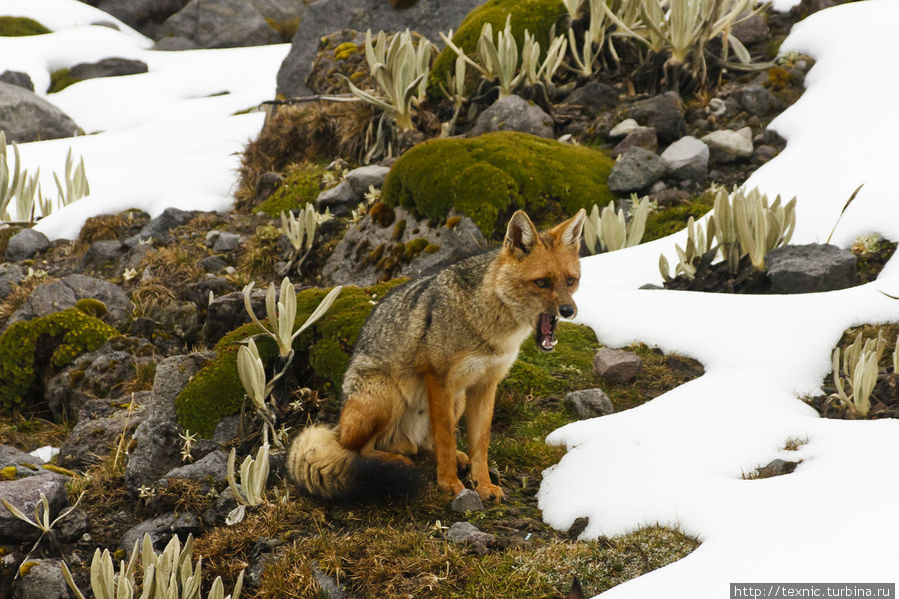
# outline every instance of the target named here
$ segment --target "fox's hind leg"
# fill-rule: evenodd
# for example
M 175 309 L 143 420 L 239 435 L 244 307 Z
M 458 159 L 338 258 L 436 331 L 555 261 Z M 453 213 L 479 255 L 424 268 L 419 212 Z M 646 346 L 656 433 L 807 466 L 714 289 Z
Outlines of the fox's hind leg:
M 396 433 L 403 410 L 400 398 L 400 390 L 385 377 L 374 375 L 368 375 L 364 383 L 347 397 L 342 410 L 337 431 L 340 444 L 347 449 L 358 452 L 363 456 L 377 459 L 388 462 L 395 461 L 412 466 L 411 460 L 403 454 L 416 454 L 418 449 L 415 444 L 398 437 Z M 377 449 L 385 446 L 385 441 L 389 442 L 384 449 Z

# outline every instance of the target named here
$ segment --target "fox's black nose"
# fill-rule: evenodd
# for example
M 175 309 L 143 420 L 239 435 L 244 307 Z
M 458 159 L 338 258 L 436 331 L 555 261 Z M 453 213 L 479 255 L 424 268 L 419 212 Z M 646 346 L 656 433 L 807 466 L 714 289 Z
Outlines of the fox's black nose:
M 575 307 L 572 305 L 566 305 L 568 304 L 559 306 L 559 312 L 562 317 L 568 318 L 575 314 Z

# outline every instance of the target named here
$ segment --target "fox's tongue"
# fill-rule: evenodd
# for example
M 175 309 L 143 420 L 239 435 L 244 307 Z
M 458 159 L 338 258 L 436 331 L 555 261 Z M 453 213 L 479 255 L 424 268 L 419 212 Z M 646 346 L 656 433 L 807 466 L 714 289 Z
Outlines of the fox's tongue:
M 538 318 L 535 334 L 537 346 L 544 351 L 552 351 L 558 342 L 554 336 L 554 332 L 556 324 L 556 317 L 548 313 L 541 313 Z

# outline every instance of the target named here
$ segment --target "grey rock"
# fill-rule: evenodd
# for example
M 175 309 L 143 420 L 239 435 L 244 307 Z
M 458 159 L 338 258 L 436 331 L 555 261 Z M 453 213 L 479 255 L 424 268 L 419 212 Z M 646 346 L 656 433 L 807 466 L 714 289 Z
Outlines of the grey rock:
M 228 454 L 221 450 L 216 450 L 203 457 L 195 462 L 174 468 L 157 481 L 157 486 L 164 487 L 170 479 L 182 478 L 194 480 L 215 485 L 219 483 L 224 483 L 227 479 L 227 470 Z
M 182 538 L 192 533 L 196 536 L 203 531 L 197 516 L 189 511 L 179 514 L 167 513 L 150 520 L 145 521 L 125 531 L 120 542 L 120 548 L 129 554 L 134 548 L 136 542 L 141 542 L 145 534 L 149 534 L 154 547 L 159 550 L 170 540 L 172 536 L 177 535 Z
M 792 473 L 796 468 L 798 462 L 787 461 L 779 459 L 775 459 L 757 470 L 758 478 L 768 478 Z
M 744 19 L 733 26 L 731 33 L 741 42 L 745 45 L 757 43 L 765 41 L 769 38 L 770 33 L 765 16 L 762 14 L 757 14 Z
M 751 157 L 753 150 L 753 144 L 751 140 L 746 138 L 746 136 L 736 131 L 728 130 L 719 130 L 710 133 L 702 137 L 702 141 L 708 145 L 710 153 L 710 161 L 715 164 L 732 162 L 741 159 Z
M 253 4 L 240 0 L 191 0 L 185 7 L 162 23 L 156 33 L 157 37 L 177 36 L 194 41 L 202 48 L 219 48 L 253 46 L 277 43 L 281 41 L 279 34 L 266 22 L 265 18 Z
M 629 118 L 623 120 L 610 129 L 608 136 L 614 138 L 624 137 L 636 129 L 640 127 L 636 120 Z
M 639 147 L 654 152 L 658 149 L 658 140 L 656 130 L 651 127 L 646 127 L 638 126 L 631 130 L 624 139 L 615 146 L 611 152 L 614 157 L 622 154 L 632 147 Z
M 7 143 L 16 142 L 20 143 L 68 137 L 74 136 L 78 128 L 71 118 L 53 104 L 25 88 L 10 84 L 0 82 L 0 130 L 5 131 Z
M 764 164 L 774 158 L 779 152 L 778 148 L 764 144 L 756 147 L 753 153 L 753 160 L 760 164 Z
M 496 542 L 496 537 L 491 534 L 482 532 L 473 525 L 467 522 L 456 522 L 447 530 L 447 540 L 456 544 L 464 544 L 477 553 L 486 553 L 489 546 Z
M 125 243 L 128 247 L 133 248 L 142 240 L 152 239 L 156 241 L 164 241 L 168 236 L 169 231 L 178 226 L 183 225 L 190 221 L 198 213 L 194 212 L 185 211 L 175 208 L 167 208 L 158 216 L 149 221 L 138 234 L 126 240 Z
M 751 114 L 759 116 L 764 116 L 770 113 L 774 109 L 777 104 L 777 100 L 767 89 L 760 85 L 753 84 L 744 86 L 737 90 L 736 95 L 741 107 Z
M 0 73 L 0 82 L 9 84 L 24 88 L 34 93 L 34 85 L 30 77 L 27 73 L 17 71 L 7 70 Z
M 37 286 L 20 308 L 11 315 L 8 324 L 43 316 L 65 309 L 74 307 L 78 299 L 91 298 L 102 301 L 110 312 L 103 318 L 119 330 L 123 330 L 131 320 L 131 301 L 121 288 L 106 281 L 79 274 L 71 274 L 60 280 Z
M 154 44 L 153 49 L 160 51 L 180 51 L 197 49 L 201 46 L 194 41 L 180 36 L 173 36 L 169 37 L 165 37 Z
M 667 168 L 665 162 L 653 152 L 639 147 L 635 147 L 628 150 L 618 158 L 608 178 L 608 185 L 611 190 L 617 192 L 628 192 L 646 189 L 665 175 Z
M 31 228 L 25 228 L 15 234 L 9 239 L 5 254 L 5 260 L 12 262 L 19 262 L 33 257 L 39 252 L 46 250 L 50 245 L 49 239 L 42 233 Z
M 127 24 L 137 29 L 146 35 L 152 37 L 159 25 L 167 18 L 182 9 L 188 0 L 100 0 L 99 3 L 91 2 L 104 11 L 116 17 Z
M 122 58 L 106 58 L 94 63 L 80 63 L 71 67 L 68 74 L 75 79 L 82 80 L 95 78 L 119 76 L 148 73 L 148 65 L 142 61 Z
M 601 348 L 595 355 L 593 363 L 593 373 L 618 384 L 630 382 L 638 373 L 642 365 L 641 358 L 632 352 L 608 348 Z
M 379 190 L 382 187 L 385 179 L 390 170 L 388 167 L 377 165 L 369 165 L 354 169 L 347 174 L 344 179 L 350 185 L 354 192 L 361 197 L 368 192 L 370 185 Z
M 261 175 L 257 182 L 255 191 L 256 193 L 256 204 L 259 204 L 269 198 L 280 186 L 283 182 L 284 178 L 280 173 L 274 172 L 268 172 Z
M 466 488 L 459 492 L 459 493 L 453 500 L 450 507 L 453 511 L 462 513 L 472 511 L 482 511 L 484 507 L 481 499 L 477 492 L 471 489 Z
M 227 445 L 241 435 L 241 430 L 240 415 L 234 415 L 232 416 L 226 416 L 222 418 L 216 427 L 212 438 L 218 443 L 223 445 Z
M 16 468 L 15 478 L 17 479 L 29 476 L 41 475 L 47 472 L 40 467 L 44 462 L 39 458 L 21 451 L 14 447 L 7 445 L 0 445 L 0 471 L 11 466 Z
M 64 518 L 57 523 L 56 530 L 59 538 L 65 542 L 73 542 L 81 539 L 90 527 L 88 514 L 80 508 L 75 508 Z
M 322 572 L 317 563 L 313 562 L 311 566 L 312 573 L 318 588 L 319 596 L 323 599 L 344 599 L 345 595 L 339 586 L 337 581 L 323 572 Z
M 198 265 L 207 273 L 220 273 L 228 264 L 221 256 L 207 256 L 199 261 Z
M 214 252 L 230 252 L 236 250 L 240 244 L 242 240 L 241 236 L 235 233 L 223 231 L 216 239 L 212 248 Z
M 116 272 L 127 248 L 123 243 L 117 240 L 102 240 L 92 243 L 80 261 L 79 267 L 82 272 L 88 271 L 97 272 L 109 275 Z
M 531 103 L 516 95 L 510 95 L 499 99 L 492 105 L 480 114 L 469 134 L 472 137 L 485 133 L 499 131 L 518 131 L 546 138 L 554 138 L 553 118 L 536 105 Z
M 181 465 L 180 449 L 182 444 L 179 436 L 182 431 L 175 412 L 174 400 L 189 380 L 207 360 L 201 353 L 166 358 L 157 366 L 151 398 L 148 404 L 148 415 L 135 431 L 125 473 L 125 486 L 134 497 L 140 486 L 151 485 L 172 469 Z M 207 441 L 205 453 L 202 443 L 195 445 L 198 459 L 213 449 Z
M 50 506 L 50 516 L 51 522 L 68 503 L 65 487 L 66 477 L 52 472 L 36 476 L 31 476 L 11 481 L 0 481 L 0 495 L 24 513 L 33 516 L 35 507 L 40 501 L 40 492 L 45 495 Z M 39 530 L 13 516 L 7 509 L 1 509 L 0 514 L 0 542 L 17 543 L 36 540 L 40 534 Z
M 323 36 L 342 29 L 400 32 L 407 28 L 414 30 L 430 40 L 438 40 L 440 31 L 457 30 L 464 16 L 471 10 L 481 4 L 483 0 L 457 0 L 450 2 L 443 0 L 420 0 L 412 6 L 403 10 L 396 10 L 382 0 L 320 0 L 309 5 L 291 42 L 291 48 L 277 75 L 277 93 L 287 97 L 307 95 L 311 93 L 306 84 L 318 46 L 319 39 Z
M 222 336 L 241 325 L 251 321 L 244 306 L 243 294 L 239 292 L 233 292 L 228 294 L 215 297 L 212 303 L 208 305 L 206 321 L 203 328 L 203 337 L 208 346 L 213 346 Z M 254 289 L 251 295 L 251 305 L 255 313 L 261 317 L 265 312 L 265 290 Z
M 707 178 L 710 153 L 709 147 L 703 141 L 691 136 L 685 136 L 672 144 L 662 152 L 661 157 L 667 165 L 669 175 L 681 180 L 688 180 L 703 181 Z
M 685 112 L 681 98 L 677 92 L 671 91 L 657 96 L 636 102 L 623 109 L 622 116 L 636 120 L 641 125 L 654 127 L 657 131 L 660 142 L 666 143 L 671 142 L 683 136 L 686 129 Z
M 565 103 L 580 106 L 589 114 L 598 114 L 604 110 L 612 109 L 617 105 L 618 97 L 618 91 L 610 85 L 593 80 L 582 86 L 576 89 L 566 98 Z
M 3 261 L 0 265 L 0 300 L 4 299 L 13 289 L 24 278 L 26 273 L 24 269 L 19 265 Z
M 129 409 L 132 399 L 131 395 L 116 400 L 102 399 L 95 399 L 85 402 L 78 414 L 77 422 L 61 446 L 57 461 L 59 466 L 70 469 L 83 469 L 114 451 L 122 434 L 128 440 L 146 416 L 151 393 L 147 391 L 133 393 L 133 406 Z
M 344 180 L 333 187 L 322 191 L 315 200 L 315 207 L 320 213 L 327 209 L 333 214 L 339 216 L 349 215 L 362 199 L 362 194 L 355 191 L 350 183 Z
M 464 216 L 452 229 L 440 223 L 433 226 L 426 220 L 419 221 L 403 208 L 395 208 L 396 220 L 385 227 L 381 227 L 366 214 L 357 224 L 350 227 L 327 260 L 322 271 L 323 278 L 330 285 L 343 284 L 372 285 L 386 274 L 414 278 L 456 262 L 487 247 L 486 239 L 470 218 Z M 422 251 L 410 260 L 396 260 L 392 267 L 387 267 L 378 260 L 372 260 L 370 256 L 381 246 L 381 257 L 390 257 L 395 252 L 404 251 L 405 244 L 416 239 L 425 239 L 436 251 Z M 393 239 L 395 223 L 403 220 L 407 221 L 402 237 L 398 240 Z
M 587 419 L 606 415 L 614 412 L 614 408 L 610 399 L 606 393 L 600 388 L 580 390 L 568 393 L 564 398 L 563 402 L 573 408 L 580 419 Z
M 20 577 L 16 584 L 13 599 L 70 599 L 69 590 L 62 573 L 62 560 L 54 559 L 29 559 L 29 567 L 26 574 Z
M 823 244 L 786 245 L 771 251 L 766 258 L 767 273 L 771 282 L 770 292 L 777 294 L 788 294 L 818 292 L 847 288 L 857 284 L 857 277 L 855 268 L 856 258 L 852 252 L 833 245 Z
M 175 301 L 164 305 L 154 306 L 146 310 L 143 315 L 134 321 L 129 330 L 132 334 L 153 340 L 154 346 L 167 356 L 182 348 L 189 346 L 199 340 L 202 326 L 199 320 L 196 303 L 189 301 Z

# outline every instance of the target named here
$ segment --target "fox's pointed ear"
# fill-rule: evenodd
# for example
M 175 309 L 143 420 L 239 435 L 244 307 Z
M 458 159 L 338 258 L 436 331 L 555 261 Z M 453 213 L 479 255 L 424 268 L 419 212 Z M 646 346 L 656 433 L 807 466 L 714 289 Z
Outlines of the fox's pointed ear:
M 518 210 L 513 215 L 508 225 L 503 245 L 506 250 L 514 256 L 519 257 L 529 254 L 533 250 L 534 246 L 537 242 L 538 234 L 537 229 L 524 211 Z
M 580 241 L 586 217 L 586 212 L 582 207 L 576 215 L 558 225 L 550 230 L 551 235 L 563 246 L 573 250 L 577 253 L 580 249 L 581 242 Z

